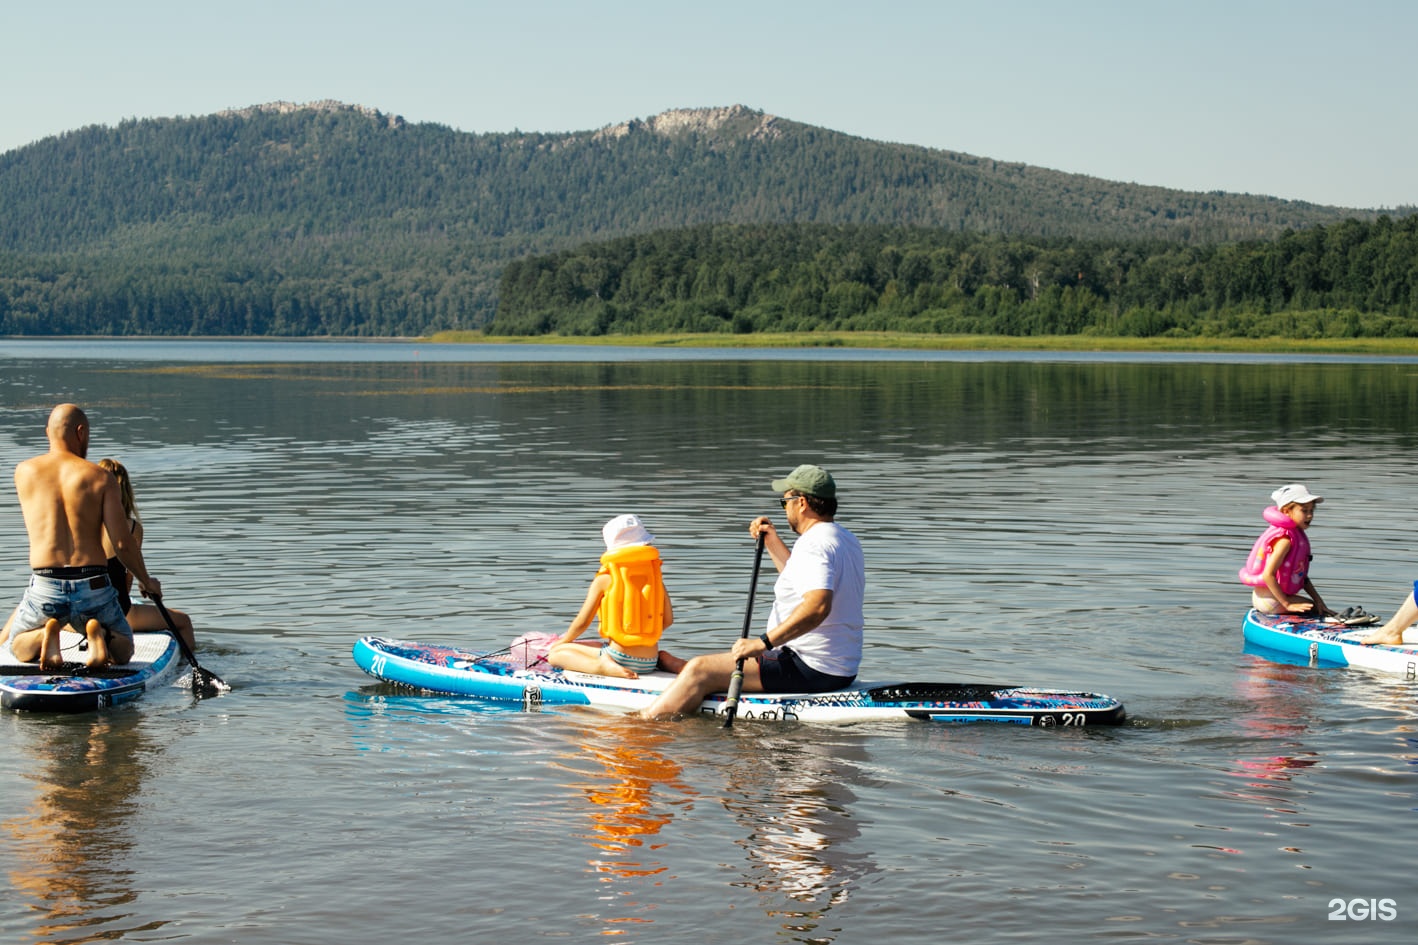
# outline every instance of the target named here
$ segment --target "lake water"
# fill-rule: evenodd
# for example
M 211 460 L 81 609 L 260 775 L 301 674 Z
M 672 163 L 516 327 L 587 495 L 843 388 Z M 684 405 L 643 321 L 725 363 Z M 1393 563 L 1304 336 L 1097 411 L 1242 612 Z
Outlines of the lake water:
M 1325 496 L 1312 530 L 1316 582 L 1329 604 L 1391 612 L 1415 576 L 1411 521 L 1418 362 L 1407 360 L 825 352 L 678 352 L 357 344 L 0 342 L 0 445 L 6 466 L 42 450 L 47 410 L 71 399 L 90 411 L 93 459 L 113 455 L 130 467 L 147 531 L 146 556 L 170 603 L 195 615 L 202 662 L 235 688 L 201 703 L 175 688 L 101 714 L 70 717 L 0 714 L 0 868 L 6 880 L 0 942 L 383 944 L 390 942 L 893 943 L 1077 941 L 1221 943 L 1411 942 L 1418 910 L 1412 867 L 1418 790 L 1418 684 L 1365 672 L 1289 665 L 1243 649 L 1239 623 L 1248 597 L 1235 579 L 1273 488 L 1292 479 Z M 680 654 L 727 647 L 741 628 L 753 553 L 746 522 L 779 510 L 768 481 L 809 460 L 832 470 L 844 495 L 839 519 L 860 535 L 868 557 L 868 644 L 862 676 L 1057 686 L 1108 692 L 1127 703 L 1130 723 L 1114 730 L 1035 730 L 1006 726 L 648 723 L 573 707 L 534 712 L 397 691 L 357 671 L 349 646 L 367 632 L 491 649 L 528 630 L 563 630 L 593 574 L 604 520 L 635 510 L 658 536 L 677 617 L 666 644 Z M 27 572 L 23 526 L 13 499 L 0 503 L 1 576 L 17 599 Z

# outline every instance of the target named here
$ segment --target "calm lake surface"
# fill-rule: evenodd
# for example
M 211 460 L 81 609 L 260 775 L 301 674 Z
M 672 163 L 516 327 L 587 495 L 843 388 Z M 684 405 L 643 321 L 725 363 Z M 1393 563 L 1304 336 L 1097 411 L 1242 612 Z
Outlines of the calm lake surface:
M 1244 649 L 1239 626 L 1248 597 L 1235 579 L 1274 487 L 1299 480 L 1324 497 L 1312 530 L 1315 581 L 1328 603 L 1391 613 L 1418 572 L 1412 533 L 1418 362 L 1406 360 L 826 352 L 677 352 L 355 344 L 0 342 L 0 447 L 6 467 L 44 449 L 43 422 L 54 403 L 73 400 L 90 411 L 93 459 L 113 455 L 130 468 L 147 532 L 146 557 L 170 604 L 195 616 L 201 661 L 235 688 L 201 703 L 175 687 L 106 713 L 69 717 L 0 713 L 0 943 L 249 943 L 381 945 L 391 942 L 892 943 L 1079 941 L 1221 943 L 1411 942 L 1418 913 L 1413 847 L 1418 834 L 1418 684 L 1362 671 L 1290 665 Z M 1043 685 L 1107 692 L 1125 701 L 1131 719 L 1117 730 L 1036 730 L 1005 726 L 647 723 L 585 709 L 522 710 L 393 690 L 360 673 L 349 656 L 355 638 L 370 632 L 491 649 L 528 630 L 564 630 L 595 570 L 604 520 L 634 510 L 659 538 L 677 616 L 666 645 L 684 655 L 728 646 L 741 628 L 753 555 L 747 521 L 779 510 L 768 482 L 802 461 L 826 465 L 842 489 L 840 520 L 861 536 L 868 559 L 868 641 L 863 677 Z M 17 601 L 27 573 L 23 525 L 13 495 L 0 503 L 0 575 Z M 1391 901 L 1380 918 L 1359 918 L 1352 901 Z

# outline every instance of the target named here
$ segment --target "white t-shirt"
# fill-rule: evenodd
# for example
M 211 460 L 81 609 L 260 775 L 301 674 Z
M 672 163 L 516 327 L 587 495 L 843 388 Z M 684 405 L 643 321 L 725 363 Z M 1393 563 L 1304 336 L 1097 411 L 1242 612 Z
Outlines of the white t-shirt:
M 832 592 L 831 610 L 826 619 L 812 631 L 790 641 L 786 644 L 812 668 L 823 673 L 840 676 L 855 676 L 860 663 L 863 645 L 865 570 L 864 558 L 860 543 L 851 532 L 833 522 L 818 522 L 797 539 L 774 587 L 775 598 L 766 629 L 772 630 L 791 614 L 808 591 L 826 589 Z

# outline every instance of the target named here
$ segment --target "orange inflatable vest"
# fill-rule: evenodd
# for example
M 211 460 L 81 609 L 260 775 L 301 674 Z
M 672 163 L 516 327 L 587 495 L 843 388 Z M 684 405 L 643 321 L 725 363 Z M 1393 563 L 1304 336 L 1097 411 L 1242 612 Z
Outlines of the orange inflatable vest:
M 600 559 L 602 567 L 598 573 L 609 573 L 612 583 L 603 597 L 599 608 L 600 635 L 625 647 L 655 645 L 661 637 L 665 624 L 665 593 L 658 550 L 651 545 L 633 545 L 605 553 Z

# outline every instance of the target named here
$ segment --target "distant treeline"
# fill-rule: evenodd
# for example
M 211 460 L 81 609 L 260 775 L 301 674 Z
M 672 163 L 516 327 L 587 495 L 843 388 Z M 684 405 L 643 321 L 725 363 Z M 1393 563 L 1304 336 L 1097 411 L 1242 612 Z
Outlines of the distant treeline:
M 712 325 L 723 305 L 745 325 L 833 322 L 872 310 L 895 317 L 973 312 L 945 294 L 897 304 L 882 293 L 914 297 L 923 282 L 946 288 L 953 263 L 936 260 L 938 253 L 993 256 L 996 246 L 1067 255 L 1072 244 L 1039 240 L 1162 240 L 1175 246 L 1257 239 L 1378 214 L 1249 195 L 1186 192 L 1102 180 L 957 153 L 866 140 L 737 107 L 675 112 L 594 132 L 470 134 L 332 102 L 308 106 L 269 106 L 195 118 L 145 119 L 77 130 L 0 155 L 0 334 L 395 335 L 483 327 L 494 314 L 503 267 L 515 258 L 633 234 L 722 224 L 921 227 L 921 234 L 888 238 L 903 256 L 901 273 L 866 230 L 798 229 L 699 230 L 614 246 L 616 255 L 642 244 L 674 277 L 672 287 L 633 289 L 618 305 L 665 320 Z M 962 275 L 960 291 L 993 313 L 1014 290 L 1042 294 L 1053 274 L 1004 276 L 987 260 L 981 273 Z M 809 252 L 815 240 L 842 244 L 841 261 L 766 279 L 775 264 L 748 235 L 756 231 Z M 577 286 L 516 301 L 518 313 L 562 297 L 584 301 Z M 707 253 L 690 264 L 677 258 L 676 240 Z M 1092 292 L 1106 292 L 1111 273 L 1100 261 Z M 734 284 L 695 285 L 701 267 Z M 779 292 L 773 278 L 789 278 L 801 292 Z M 571 255 L 599 259 L 606 250 L 575 250 Z M 611 311 L 577 315 L 592 326 Z M 812 298 L 826 299 L 831 309 L 813 309 Z
M 1369 337 L 1418 335 L 1418 216 L 1348 221 L 1286 233 L 1277 240 L 1210 245 L 1013 238 L 906 228 L 813 225 L 709 226 L 623 238 L 513 262 L 504 271 L 498 311 L 488 331 L 513 335 L 850 330 L 1022 335 L 1089 333 L 1114 336 Z
M 234 335 L 395 337 L 476 325 L 469 312 L 493 309 L 496 265 L 447 242 L 407 235 L 368 243 L 383 250 L 377 259 L 370 259 L 365 248 L 297 232 L 270 236 L 262 243 L 250 232 L 242 233 L 242 248 L 225 255 L 207 243 L 119 249 L 101 254 L 86 252 L 22 255 L 0 251 L 0 335 Z

